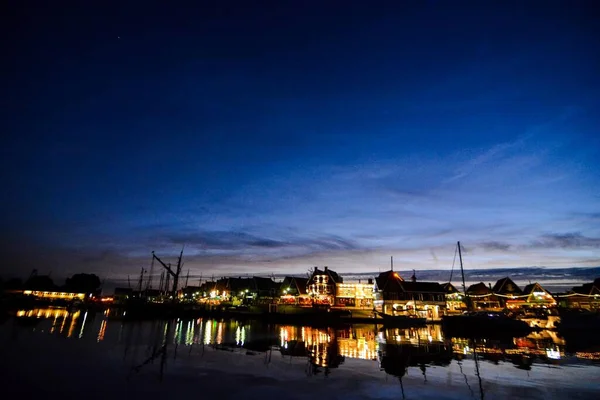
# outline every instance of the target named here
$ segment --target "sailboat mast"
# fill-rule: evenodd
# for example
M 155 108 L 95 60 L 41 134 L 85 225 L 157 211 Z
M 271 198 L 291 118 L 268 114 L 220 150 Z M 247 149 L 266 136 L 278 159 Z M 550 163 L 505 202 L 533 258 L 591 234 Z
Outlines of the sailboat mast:
M 457 242 L 461 272 L 463 289 L 463 293 L 465 297 L 465 301 L 467 301 L 467 297 L 466 290 L 465 277 L 464 273 L 462 255 L 460 241 Z M 469 306 L 468 301 L 467 304 L 467 308 L 469 308 Z

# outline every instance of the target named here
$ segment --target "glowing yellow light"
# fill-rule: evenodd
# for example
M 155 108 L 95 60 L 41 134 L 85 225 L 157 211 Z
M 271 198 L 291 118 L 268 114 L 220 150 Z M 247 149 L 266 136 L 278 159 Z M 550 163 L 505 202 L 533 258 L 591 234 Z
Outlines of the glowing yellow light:
M 106 327 L 106 320 L 103 320 L 101 324 L 101 325 L 97 339 L 98 342 L 102 341 L 104 338 Z

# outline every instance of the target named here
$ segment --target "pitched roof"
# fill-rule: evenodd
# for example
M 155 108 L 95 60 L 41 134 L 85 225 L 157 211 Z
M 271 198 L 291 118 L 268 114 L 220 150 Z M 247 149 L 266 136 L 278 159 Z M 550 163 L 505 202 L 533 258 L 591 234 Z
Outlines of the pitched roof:
M 491 289 L 486 285 L 482 282 L 479 282 L 481 283 L 471 285 L 467 290 L 467 294 L 474 295 L 480 295 L 493 294 Z
M 438 293 L 446 293 L 445 289 L 437 282 L 410 282 L 404 281 L 400 284 L 406 292 L 417 292 Z
M 589 295 L 596 294 L 600 293 L 600 278 L 596 278 L 593 282 L 584 284 L 580 286 L 574 287 L 573 287 L 571 291 L 575 293 Z
M 280 286 L 281 291 L 282 290 L 288 287 L 295 287 L 299 294 L 307 294 L 307 287 L 309 279 L 304 277 L 300 277 L 286 276 Z
M 244 290 L 249 289 L 253 287 L 253 282 L 251 278 L 243 278 L 239 277 L 237 278 L 233 277 L 235 278 L 229 278 L 227 282 L 227 286 L 230 291 L 235 292 L 240 292 Z
M 334 271 L 326 267 L 322 270 L 321 270 L 317 267 L 316 266 L 311 276 L 311 280 L 316 275 L 328 275 L 331 280 L 335 283 L 343 283 L 343 278 L 338 274 Z
M 459 293 L 459 291 L 452 283 L 448 282 L 449 283 L 445 283 L 441 284 L 442 288 L 446 291 L 447 294 L 450 294 Z
M 380 290 L 389 292 L 400 291 L 404 292 L 433 293 L 446 293 L 446 291 L 438 282 L 414 282 L 404 281 L 397 272 L 389 270 L 391 271 L 381 272 L 376 279 L 377 288 Z
M 547 290 L 542 287 L 539 283 L 536 282 L 532 284 L 529 284 L 524 288 L 523 293 L 526 294 L 530 294 L 536 289 L 540 290 L 538 291 L 543 291 L 550 294 Z
M 307 294 L 307 292 L 308 278 L 300 277 L 295 277 L 294 280 L 296 286 L 299 294 Z
M 508 276 L 497 281 L 492 290 L 495 293 L 507 295 L 510 294 L 517 295 L 521 295 L 522 293 L 521 289 L 520 289 Z
M 375 279 L 378 290 L 396 291 L 401 290 L 400 282 L 403 281 L 402 277 L 396 272 L 390 270 L 385 272 L 380 273 Z
M 278 288 L 279 284 L 275 282 L 270 278 L 256 277 L 251 278 L 254 280 L 256 290 L 275 290 Z

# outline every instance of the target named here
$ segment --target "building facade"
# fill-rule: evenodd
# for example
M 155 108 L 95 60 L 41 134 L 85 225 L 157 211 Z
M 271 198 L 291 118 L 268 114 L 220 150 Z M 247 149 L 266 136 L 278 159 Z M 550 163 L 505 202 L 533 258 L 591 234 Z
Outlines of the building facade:
M 336 289 L 338 283 L 343 283 L 343 278 L 326 266 L 321 270 L 317 267 L 315 267 L 311 276 L 308 281 L 307 288 L 308 296 L 310 297 L 313 304 L 334 305 L 335 303 Z
M 375 310 L 384 314 L 393 315 L 413 315 L 424 318 L 436 320 L 440 318 L 444 315 L 446 309 L 445 290 L 438 282 L 417 282 L 415 275 L 410 281 L 406 281 L 396 272 L 391 270 L 379 274 L 375 281 L 376 285 L 375 290 L 375 301 L 374 299 Z
M 523 292 L 508 276 L 497 281 L 492 290 L 498 299 L 499 305 L 504 308 L 515 308 L 520 307 L 524 297 Z
M 467 308 L 465 301 L 464 294 L 459 291 L 455 286 L 449 282 L 441 285 L 445 291 L 446 305 L 446 309 L 449 314 L 453 314 L 460 313 L 464 312 Z
M 557 303 L 552 294 L 541 286 L 538 282 L 530 284 L 525 287 L 523 291 L 523 295 L 526 296 L 523 303 L 522 307 L 529 308 L 549 308 L 556 307 Z
M 282 282 L 279 291 L 280 297 L 279 304 L 302 305 L 310 305 L 311 303 L 307 290 L 308 282 L 309 278 L 286 276 Z
M 495 295 L 491 287 L 482 282 L 472 285 L 468 288 L 466 293 L 467 297 L 466 299 L 467 305 L 470 310 L 498 310 L 502 309 L 498 296 Z
M 338 283 L 336 286 L 335 306 L 340 306 L 353 308 L 372 309 L 373 307 L 374 293 L 374 282 L 370 279 L 365 283 Z
M 600 278 L 596 278 L 594 282 L 575 287 L 563 296 L 558 296 L 560 306 L 567 308 L 576 308 L 596 311 L 600 310 Z

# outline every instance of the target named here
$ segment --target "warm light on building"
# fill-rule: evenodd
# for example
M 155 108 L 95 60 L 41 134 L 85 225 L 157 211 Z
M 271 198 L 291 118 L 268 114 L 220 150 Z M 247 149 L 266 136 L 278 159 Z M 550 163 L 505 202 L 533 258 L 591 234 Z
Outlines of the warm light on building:
M 336 286 L 336 305 L 339 305 L 349 307 L 355 307 L 372 308 L 374 296 L 373 293 L 373 284 L 353 283 L 338 283 Z
M 82 300 L 86 297 L 85 293 L 74 293 L 62 292 L 44 291 L 40 291 L 24 290 L 23 293 L 24 295 L 31 296 L 38 298 L 53 300 L 73 300 L 77 299 Z

